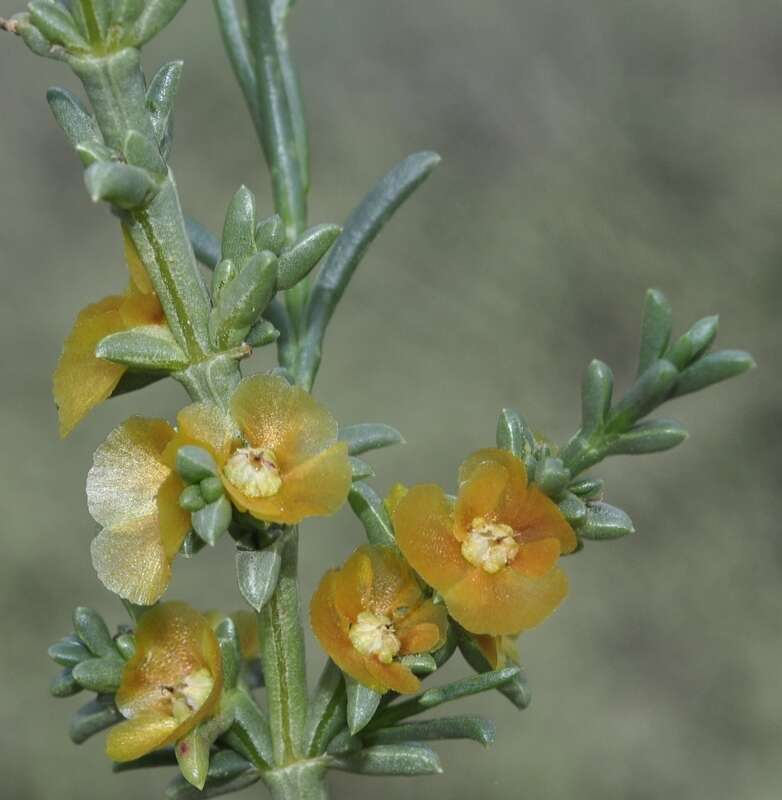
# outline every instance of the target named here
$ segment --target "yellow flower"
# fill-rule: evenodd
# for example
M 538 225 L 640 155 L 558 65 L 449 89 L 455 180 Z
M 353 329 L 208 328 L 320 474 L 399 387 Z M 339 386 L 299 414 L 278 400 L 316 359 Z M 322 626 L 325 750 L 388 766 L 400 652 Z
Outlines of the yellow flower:
M 255 375 L 242 381 L 232 397 L 230 415 L 209 403 L 195 404 L 183 410 L 178 417 L 180 444 L 194 444 L 209 450 L 220 468 L 224 488 L 238 509 L 266 522 L 294 524 L 309 516 L 325 516 L 335 513 L 346 499 L 352 481 L 352 473 L 345 442 L 337 442 L 337 421 L 304 390 L 291 386 L 282 378 L 270 375 Z
M 93 466 L 87 478 L 87 494 L 90 514 L 104 528 L 93 541 L 91 551 L 93 564 L 101 581 L 113 592 L 137 604 L 149 606 L 159 599 L 170 581 L 171 565 L 190 527 L 190 514 L 181 509 L 177 500 L 185 485 L 173 468 L 176 450 L 172 446 L 178 434 L 165 421 L 133 417 L 113 431 L 95 453 Z
M 222 663 L 218 642 L 206 618 L 185 604 L 173 602 L 159 605 L 143 614 L 136 631 L 136 652 L 124 669 L 120 686 L 116 694 L 117 707 L 126 719 L 108 733 L 106 754 L 114 761 L 121 762 L 135 760 L 152 751 L 177 742 L 214 713 L 220 701 L 222 689 Z
M 398 546 L 414 569 L 443 596 L 451 615 L 469 632 L 494 636 L 517 634 L 538 624 L 556 608 L 567 594 L 567 578 L 556 564 L 561 553 L 571 552 L 578 545 L 574 533 L 554 503 L 537 488 L 528 484 L 524 466 L 520 459 L 503 450 L 485 449 L 472 455 L 461 467 L 458 499 L 454 502 L 436 485 L 413 486 L 396 504 L 393 519 Z
M 65 342 L 53 379 L 53 394 L 58 410 L 61 437 L 67 436 L 92 408 L 110 397 L 126 370 L 125 366 L 95 357 L 95 350 L 100 341 L 108 335 L 140 326 L 151 325 L 165 326 L 164 314 L 145 269 L 130 239 L 125 236 L 125 252 L 131 280 L 125 294 L 109 296 L 83 309 L 78 315 L 74 325 Z
M 375 545 L 366 545 L 359 548 L 340 569 L 327 571 L 312 599 L 310 613 L 312 628 L 324 649 L 340 668 L 359 682 L 381 693 L 391 690 L 402 693 L 414 693 L 420 688 L 420 680 L 397 659 L 404 655 L 431 652 L 441 647 L 445 640 L 447 625 L 447 614 L 445 608 L 424 597 L 414 574 L 404 560 L 394 549 Z

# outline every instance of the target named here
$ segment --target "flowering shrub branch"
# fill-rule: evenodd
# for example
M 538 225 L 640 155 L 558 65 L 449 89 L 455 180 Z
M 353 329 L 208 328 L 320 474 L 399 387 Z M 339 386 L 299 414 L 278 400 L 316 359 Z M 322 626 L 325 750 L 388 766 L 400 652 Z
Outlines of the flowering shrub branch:
M 285 26 L 293 0 L 246 0 L 244 15 L 235 0 L 214 0 L 217 22 L 269 170 L 276 208 L 264 217 L 248 187 L 239 187 L 228 207 L 220 239 L 183 213 L 169 159 L 181 62 L 166 63 L 148 82 L 141 66 L 141 47 L 173 21 L 185 0 L 33 0 L 27 11 L 1 23 L 36 54 L 65 63 L 82 81 L 89 105 L 62 88 L 46 95 L 55 118 L 85 168 L 84 182 L 93 201 L 108 203 L 121 225 L 130 280 L 125 291 L 90 304 L 78 314 L 53 378 L 62 436 L 67 436 L 96 404 L 170 375 L 191 397 L 174 422 L 135 416 L 117 427 L 97 449 L 87 480 L 88 509 L 101 528 L 91 546 L 92 562 L 101 582 L 124 601 L 130 620 L 112 633 L 95 610 L 77 608 L 71 633 L 48 650 L 62 670 L 50 687 L 56 697 L 94 693 L 71 721 L 71 739 L 78 744 L 107 729 L 107 752 L 118 772 L 164 765 L 179 767 L 165 796 L 179 799 L 225 795 L 261 780 L 275 798 L 326 798 L 325 774 L 333 769 L 368 775 L 420 775 L 442 771 L 430 741 L 461 738 L 489 745 L 495 734 L 492 722 L 473 716 L 419 717 L 442 704 L 496 689 L 521 710 L 530 703 L 529 687 L 519 664 L 516 638 L 551 615 L 569 593 L 562 557 L 579 551 L 587 541 L 617 538 L 634 530 L 627 513 L 603 501 L 603 481 L 585 473 L 608 456 L 659 452 L 680 444 L 688 435 L 677 422 L 649 417 L 661 404 L 744 372 L 754 364 L 746 352 L 710 350 L 717 331 L 717 317 L 706 318 L 673 339 L 670 304 L 658 290 L 646 294 L 637 380 L 616 402 L 610 368 L 595 360 L 583 376 L 581 426 L 561 449 L 535 437 L 522 415 L 508 408 L 499 413 L 496 441 L 464 459 L 453 487 L 397 485 L 383 501 L 367 482 L 375 473 L 359 455 L 404 442 L 399 432 L 384 424 L 340 425 L 310 393 L 321 363 L 327 326 L 370 244 L 396 210 L 440 163 L 436 153 L 418 152 L 393 167 L 369 192 L 344 224 L 307 226 L 308 134 Z M 298 527 L 305 519 L 333 514 L 347 501 L 368 538 L 342 565 L 327 572 L 308 604 L 310 624 L 328 659 L 314 692 L 307 690 L 298 562 Z M 224 537 L 234 540 L 238 590 L 252 611 L 208 612 L 164 598 L 172 571 Z M 268 374 L 242 378 L 241 363 L 254 349 L 276 344 L 279 366 Z M 469 668 L 465 677 L 444 685 L 432 677 L 459 650 Z M 198 261 L 212 272 L 208 287 Z

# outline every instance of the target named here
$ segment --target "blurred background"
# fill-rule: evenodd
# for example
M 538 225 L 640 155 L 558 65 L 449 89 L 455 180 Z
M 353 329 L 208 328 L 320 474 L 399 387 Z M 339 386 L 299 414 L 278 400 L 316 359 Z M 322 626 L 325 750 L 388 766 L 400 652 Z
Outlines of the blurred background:
M 380 492 L 395 482 L 436 481 L 453 488 L 459 461 L 473 449 L 492 444 L 498 409 L 516 405 L 548 438 L 562 442 L 578 425 L 580 371 L 595 356 L 614 366 L 620 390 L 633 376 L 644 289 L 655 285 L 669 294 L 680 328 L 717 310 L 722 319 L 718 345 L 751 349 L 761 369 L 673 405 L 666 412 L 690 428 L 691 439 L 671 454 L 613 460 L 595 471 L 608 480 L 607 499 L 630 512 L 639 534 L 617 543 L 593 544 L 564 564 L 573 583 L 569 600 L 551 620 L 520 642 L 535 699 L 519 714 L 498 694 L 463 702 L 457 713 L 480 712 L 498 721 L 498 741 L 488 753 L 468 742 L 438 745 L 447 772 L 438 778 L 372 780 L 337 773 L 332 780 L 335 798 L 366 789 L 384 800 L 432 797 L 609 800 L 773 800 L 782 792 L 782 635 L 779 466 L 780 394 L 778 311 L 782 284 L 782 13 L 776 0 L 400 0 L 301 0 L 291 25 L 313 137 L 312 222 L 341 222 L 379 175 L 414 149 L 437 149 L 445 161 L 388 226 L 367 256 L 330 328 L 317 393 L 344 423 L 385 420 L 404 432 L 408 445 L 372 456 Z M 68 719 L 83 699 L 50 700 L 47 645 L 69 631 L 72 606 L 93 605 L 114 623 L 124 621 L 121 606 L 95 579 L 87 551 L 95 530 L 82 493 L 93 450 L 111 428 L 133 412 L 172 417 L 186 397 L 173 382 L 103 405 L 65 442 L 58 442 L 49 381 L 64 337 L 80 307 L 125 285 L 118 228 L 104 208 L 92 207 L 82 186 L 80 165 L 52 121 L 43 94 L 52 83 L 77 88 L 62 65 L 33 57 L 17 40 L 0 36 L 2 89 L 0 201 L 2 388 L 0 399 L 2 554 L 0 561 L 0 766 L 6 798 L 161 798 L 164 772 L 112 776 L 100 735 L 78 749 L 67 738 Z M 187 210 L 218 231 L 231 194 L 245 181 L 271 211 L 267 179 L 247 115 L 222 51 L 209 2 L 191 2 L 172 27 L 145 52 L 150 72 L 165 60 L 184 58 L 186 67 L 177 109 L 173 164 Z M 239 607 L 228 540 L 215 550 L 178 566 L 171 593 L 204 608 Z M 361 539 L 360 527 L 347 512 L 304 527 L 303 576 L 306 599 L 325 568 L 340 563 Z M 254 358 L 253 369 L 271 367 L 271 348 Z M 316 676 L 323 656 L 312 646 L 309 667 Z M 0 15 L 18 11 L 17 0 L 0 0 Z M 466 672 L 455 657 L 444 679 Z M 240 796 L 261 796 L 259 785 Z

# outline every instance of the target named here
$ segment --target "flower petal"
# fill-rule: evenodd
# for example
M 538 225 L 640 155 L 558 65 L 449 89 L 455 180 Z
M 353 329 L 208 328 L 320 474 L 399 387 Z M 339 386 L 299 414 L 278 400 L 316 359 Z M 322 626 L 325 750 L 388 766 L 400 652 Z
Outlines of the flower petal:
M 402 557 L 394 548 L 376 545 L 365 545 L 360 549 L 368 554 L 372 564 L 371 587 L 364 607 L 374 613 L 394 618 L 406 613 L 420 603 L 422 596 L 421 590 L 411 569 Z
M 193 716 L 205 716 L 213 709 L 222 689 L 222 663 L 218 643 L 207 618 L 183 602 L 169 602 L 158 605 L 144 614 L 136 630 L 136 652 L 125 667 L 121 684 L 116 696 L 117 707 L 127 717 L 135 717 L 151 711 L 161 711 L 165 704 L 165 698 L 161 695 L 160 686 L 175 685 L 194 671 L 203 668 L 209 670 L 214 682 L 209 698 Z
M 338 612 L 351 622 L 355 622 L 359 614 L 368 608 L 368 603 L 372 587 L 373 571 L 372 561 L 365 548 L 358 548 L 348 559 L 342 567 L 336 571 L 333 583 L 333 601 Z
M 161 597 L 170 580 L 170 565 L 160 541 L 160 534 L 155 517 L 151 516 L 139 521 L 127 523 L 121 528 L 104 528 L 93 541 L 91 547 L 92 563 L 101 582 L 112 592 L 139 605 L 152 605 Z
M 123 300 L 122 296 L 111 296 L 85 308 L 79 313 L 72 329 L 65 342 L 53 379 L 53 392 L 58 411 L 61 438 L 67 436 L 91 409 L 108 398 L 116 387 L 125 371 L 126 367 L 95 357 L 95 348 L 104 337 L 125 329 L 119 309 Z
M 278 493 L 268 498 L 249 498 L 224 477 L 223 482 L 235 505 L 241 510 L 246 510 L 254 516 L 265 521 L 289 524 L 295 524 L 309 516 L 328 516 L 336 512 L 342 505 L 347 497 L 352 478 L 350 463 L 347 456 L 347 444 L 340 442 L 314 456 L 283 476 L 282 487 Z
M 460 486 L 473 477 L 476 471 L 485 463 L 493 463 L 505 467 L 508 472 L 510 486 L 515 490 L 526 487 L 527 483 L 526 468 L 521 460 L 508 451 L 496 448 L 483 448 L 470 455 L 460 466 L 459 473 L 459 482 Z
M 109 730 L 106 742 L 106 755 L 115 762 L 123 762 L 135 760 L 169 743 L 178 726 L 173 717 L 155 712 L 148 712 L 123 722 Z
M 177 473 L 172 472 L 160 487 L 157 496 L 158 525 L 160 541 L 167 559 L 171 561 L 177 554 L 191 526 L 191 514 L 179 505 L 179 497 L 185 486 L 184 482 Z
M 402 643 L 402 650 L 403 654 L 410 652 L 429 652 L 437 649 L 445 642 L 448 625 L 447 608 L 441 603 L 436 604 L 428 598 L 396 625 L 397 633 Z M 419 635 L 414 632 L 420 628 L 428 628 L 432 626 L 435 630 L 436 636 L 432 644 L 419 650 L 408 649 L 412 646 L 408 641 L 409 634 Z M 421 644 L 418 640 L 414 644 Z
M 181 410 L 177 416 L 178 427 L 176 449 L 187 444 L 195 444 L 208 450 L 219 464 L 223 465 L 227 460 L 237 437 L 237 432 L 230 417 L 215 404 L 207 402 L 203 402 L 190 405 Z
M 131 238 L 123 227 L 124 250 L 126 261 L 131 279 L 131 283 L 138 293 L 146 295 L 150 295 L 155 291 L 146 269 Z
M 118 527 L 128 522 L 157 515 L 156 499 L 160 487 L 172 471 L 160 459 L 166 446 L 174 435 L 174 431 L 164 420 L 133 417 L 112 431 L 95 453 L 93 466 L 89 472 L 87 480 L 87 491 L 89 511 L 98 523 L 108 528 Z
M 555 538 L 548 538 L 520 544 L 519 551 L 512 564 L 513 568 L 530 577 L 541 577 L 547 575 L 555 565 L 560 555 L 560 541 Z
M 513 635 L 536 626 L 555 610 L 567 594 L 568 584 L 566 576 L 559 568 L 555 568 L 543 577 L 529 577 L 513 568 L 505 568 L 492 576 L 480 569 L 472 569 L 466 577 L 443 593 L 450 613 L 465 628 L 472 633 L 498 635 Z
M 166 326 L 166 319 L 160 303 L 155 294 L 141 294 L 132 287 L 119 309 L 124 329 L 147 325 L 155 325 Z
M 467 574 L 469 566 L 461 554 L 461 546 L 453 533 L 452 505 L 440 487 L 431 484 L 415 486 L 398 502 L 393 518 L 397 543 L 408 562 L 430 585 L 441 591 L 453 585 Z
M 339 614 L 334 602 L 336 570 L 331 570 L 325 574 L 312 598 L 310 606 L 310 620 L 313 631 L 324 650 L 343 671 L 361 683 L 377 691 L 383 691 L 384 688 L 367 668 L 367 660 L 356 651 L 348 636 L 349 620 Z
M 245 437 L 252 446 L 268 448 L 274 451 L 282 472 L 286 473 L 336 442 L 338 429 L 337 423 L 333 416 L 308 393 L 298 387 L 291 386 L 281 377 L 269 375 L 256 375 L 242 380 L 231 400 L 232 414 Z
M 491 460 L 478 463 L 475 468 L 470 470 L 469 477 L 461 483 L 455 510 L 455 520 L 454 533 L 461 542 L 465 539 L 474 519 L 480 517 L 495 519 L 503 497 L 510 483 L 511 478 L 508 470 L 502 463 Z
M 398 662 L 392 662 L 388 664 L 384 664 L 375 659 L 367 659 L 367 668 L 380 688 L 375 690 L 384 693 L 390 690 L 402 694 L 414 694 L 421 688 L 421 682 L 412 672 L 409 668 Z
M 501 512 L 504 522 L 510 525 L 519 535 L 517 539 L 521 542 L 531 542 L 554 537 L 560 542 L 561 553 L 569 553 L 576 549 L 577 539 L 574 532 L 554 502 L 545 495 L 535 486 L 530 486 L 525 493 L 512 495 L 508 493 Z
M 440 630 L 438 626 L 432 623 L 423 623 L 407 628 L 403 634 L 400 630 L 399 638 L 401 645 L 400 654 L 404 655 L 430 652 L 437 649 L 437 645 L 441 638 Z

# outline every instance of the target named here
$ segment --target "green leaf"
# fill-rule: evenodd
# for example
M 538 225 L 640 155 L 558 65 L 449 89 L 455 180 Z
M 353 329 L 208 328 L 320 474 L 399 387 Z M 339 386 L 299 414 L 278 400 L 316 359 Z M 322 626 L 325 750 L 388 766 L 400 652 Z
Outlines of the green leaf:
M 662 357 L 669 343 L 672 326 L 672 310 L 670 304 L 664 294 L 656 289 L 649 289 L 646 294 L 641 333 L 641 339 L 638 370 L 639 377 L 654 361 Z
M 350 732 L 354 735 L 366 727 L 372 719 L 380 704 L 382 695 L 367 687 L 346 674 L 344 678 L 345 682 L 347 701 L 347 721 Z
M 224 259 L 218 263 L 213 272 L 211 290 L 212 301 L 215 305 L 219 302 L 221 294 L 224 289 L 238 274 L 238 270 L 231 259 Z
M 207 779 L 207 773 L 209 765 L 209 756 L 211 743 L 202 733 L 200 724 L 178 742 L 175 748 L 175 753 L 181 774 L 187 782 L 199 790 L 203 789 Z
M 176 455 L 175 469 L 187 484 L 198 484 L 206 478 L 219 476 L 219 469 L 213 457 L 207 450 L 194 445 L 186 445 L 179 448 Z
M 238 275 L 221 290 L 219 300 L 210 317 L 210 334 L 213 342 L 217 347 L 226 348 L 240 344 L 269 303 L 274 293 L 277 273 L 277 260 L 273 253 L 266 250 L 252 256 Z
M 31 21 L 35 26 L 51 43 L 62 45 L 68 50 L 81 51 L 90 49 L 88 43 L 78 31 L 73 17 L 68 10 L 58 3 L 35 0 L 28 5 Z
M 343 756 L 355 753 L 362 749 L 363 745 L 361 738 L 353 735 L 346 728 L 342 730 L 330 741 L 326 750 L 327 754 L 333 756 Z
M 158 144 L 136 130 L 129 130 L 126 135 L 123 149 L 127 162 L 132 165 L 149 171 L 158 178 L 164 177 L 168 172 L 167 166 L 161 155 Z
M 341 232 L 341 228 L 337 225 L 323 224 L 311 228 L 304 233 L 292 247 L 282 252 L 279 257 L 279 263 L 277 285 L 278 289 L 285 290 L 290 289 L 308 275 L 330 248 Z
M 574 494 L 583 499 L 592 499 L 602 494 L 604 486 L 604 481 L 600 479 L 587 478 L 583 478 L 571 484 L 569 490 Z
M 148 205 L 161 188 L 150 173 L 141 168 L 117 162 L 98 162 L 94 163 L 85 171 L 84 178 L 86 187 L 93 202 L 105 201 L 123 210 L 133 210 Z
M 440 161 L 440 156 L 430 152 L 421 152 L 410 156 L 397 164 L 376 184 L 349 218 L 322 267 L 314 284 L 307 312 L 307 338 L 303 358 L 302 368 L 305 375 L 313 377 L 319 365 L 321 344 L 328 324 L 347 286 L 369 245 L 398 208 L 427 177 Z
M 586 518 L 586 505 L 578 496 L 571 491 L 567 491 L 564 495 L 558 502 L 558 508 L 572 528 L 579 528 L 584 522 Z
M 492 667 L 475 641 L 472 635 L 459 627 L 457 631 L 459 648 L 466 662 L 479 673 L 483 674 L 492 672 Z M 519 667 L 515 676 L 508 681 L 497 687 L 499 692 L 505 696 L 519 710 L 527 709 L 531 701 L 531 694 L 525 674 Z M 458 628 L 455 624 L 451 628 Z
M 186 511 L 193 513 L 200 510 L 206 506 L 207 502 L 203 496 L 199 485 L 187 485 L 180 495 L 178 502 L 181 508 Z
M 73 668 L 73 677 L 83 688 L 99 693 L 111 693 L 116 692 L 120 684 L 125 663 L 115 655 L 114 657 L 96 658 L 83 661 Z
M 411 670 L 415 675 L 427 675 L 433 673 L 439 667 L 434 657 L 428 653 L 419 653 L 405 656 L 400 660 L 403 665 Z
M 77 607 L 74 611 L 73 616 L 74 632 L 94 656 L 99 657 L 116 654 L 112 637 L 102 617 L 95 610 L 85 607 Z
M 757 366 L 753 358 L 748 352 L 734 350 L 725 350 L 709 354 L 697 361 L 682 372 L 678 378 L 673 390 L 672 396 L 677 397 L 698 391 L 711 385 L 739 375 Z
M 192 530 L 190 530 L 183 541 L 179 552 L 186 558 L 191 558 L 198 554 L 206 545 L 206 542 Z
M 396 547 L 391 521 L 382 501 L 370 486 L 362 482 L 357 482 L 352 485 L 348 498 L 351 508 L 364 527 L 368 541 L 373 544 L 392 546 Z
M 404 723 L 387 728 L 380 729 L 367 734 L 363 738 L 367 745 L 385 745 L 419 741 L 465 739 L 475 741 L 486 747 L 495 742 L 496 728 L 492 722 L 477 716 L 455 716 Z
M 237 550 L 236 561 L 237 576 L 240 592 L 249 605 L 257 612 L 261 611 L 273 594 L 278 582 L 281 568 L 281 556 L 279 548 L 276 543 L 262 550 Z
M 183 61 L 174 61 L 163 65 L 156 73 L 149 85 L 146 94 L 146 104 L 149 111 L 152 125 L 155 135 L 165 157 L 170 149 L 172 134 L 173 106 L 178 90 L 183 68 Z
M 175 372 L 185 369 L 189 363 L 187 355 L 178 345 L 168 327 L 161 325 L 146 325 L 111 334 L 100 341 L 95 351 L 95 356 L 142 371 L 158 371 Z
M 92 44 L 100 44 L 106 36 L 111 18 L 111 0 L 75 0 L 69 4 L 80 28 Z
M 114 0 L 114 6 L 112 16 L 112 24 L 123 27 L 138 18 L 144 6 L 145 0 Z
M 147 0 L 143 10 L 134 23 L 127 38 L 134 46 L 139 47 L 150 40 L 169 24 L 185 3 L 185 0 Z
M 75 147 L 76 152 L 85 168 L 87 168 L 97 162 L 108 162 L 113 160 L 117 155 L 114 151 L 97 141 L 80 142 Z
M 163 379 L 166 375 L 158 372 L 154 373 L 146 373 L 131 371 L 126 371 L 112 393 L 111 397 L 115 397 L 144 388 Z
M 68 639 L 64 639 L 52 645 L 48 649 L 48 654 L 50 658 L 63 667 L 72 667 L 84 660 L 88 659 L 92 657 L 89 651 L 81 644 Z
M 229 617 L 222 620 L 215 629 L 215 633 L 221 651 L 223 668 L 223 679 L 226 689 L 235 689 L 242 665 L 241 647 L 238 633 L 234 621 Z
M 252 347 L 262 347 L 274 343 L 280 337 L 281 333 L 272 323 L 265 319 L 261 319 L 251 328 L 244 340 Z
M 307 720 L 304 739 L 306 754 L 311 757 L 319 755 L 343 726 L 346 722 L 345 684 L 342 672 L 330 658 L 327 660 L 309 704 L 307 712 Z
M 681 371 L 694 361 L 710 347 L 716 337 L 719 320 L 718 316 L 709 316 L 698 321 L 683 335 L 677 340 L 666 354 L 665 358 L 675 365 Z
M 360 459 L 350 455 L 349 459 L 352 471 L 352 481 L 362 481 L 375 476 L 375 472 L 371 465 Z
M 404 444 L 405 441 L 399 431 L 388 425 L 381 423 L 365 423 L 348 426 L 343 428 L 339 431 L 339 439 L 348 443 L 348 454 L 355 456 L 373 450 L 399 444 Z
M 103 137 L 95 120 L 76 96 L 64 88 L 54 87 L 48 90 L 46 96 L 47 101 L 56 120 L 69 142 L 75 147 L 80 144 L 90 142 L 103 143 Z
M 219 239 L 205 227 L 192 217 L 186 216 L 185 219 L 187 234 L 192 246 L 197 260 L 206 266 L 212 269 L 216 268 L 221 259 L 221 247 Z
M 232 736 L 236 736 L 249 751 L 255 760 L 268 765 L 273 764 L 273 745 L 268 721 L 250 696 L 240 689 L 233 693 L 230 701 L 233 712 L 234 721 L 229 734 L 223 737 L 227 741 L 231 741 Z
M 285 244 L 285 227 L 282 219 L 277 213 L 262 220 L 257 224 L 255 232 L 255 245 L 258 251 L 265 250 L 269 250 L 279 256 L 281 254 Z
M 71 668 L 67 668 L 52 679 L 50 683 L 50 693 L 55 697 L 62 698 L 74 695 L 82 691 L 82 687 L 73 676 Z
M 534 481 L 545 494 L 551 497 L 556 498 L 560 496 L 567 486 L 571 479 L 571 475 L 568 469 L 564 465 L 561 459 L 553 457 L 547 457 L 537 463 L 535 468 Z
M 367 748 L 358 753 L 334 760 L 333 768 L 340 770 L 367 775 L 400 775 L 409 776 L 439 774 L 443 772 L 439 759 L 436 753 L 426 746 L 414 744 L 399 744 L 395 745 L 379 745 Z
M 583 538 L 589 540 L 602 540 L 617 539 L 635 532 L 631 519 L 624 511 L 601 501 L 588 503 L 586 520 L 578 534 Z
M 118 636 L 115 640 L 115 645 L 118 651 L 124 660 L 128 661 L 135 655 L 136 649 L 135 636 L 129 633 L 125 633 Z
M 599 360 L 593 360 L 589 365 L 584 375 L 581 394 L 582 400 L 582 420 L 581 431 L 586 436 L 602 427 L 608 415 L 610 409 L 613 390 L 613 374 L 609 367 Z
M 207 504 L 217 501 L 224 493 L 224 489 L 222 481 L 219 477 L 207 477 L 202 480 L 199 485 L 200 491 Z
M 261 773 L 251 764 L 230 751 L 218 751 L 211 760 L 204 789 L 200 790 L 189 784 L 181 775 L 174 778 L 168 786 L 165 792 L 165 800 L 203 800 L 237 792 L 257 782 L 260 778 Z
M 254 239 L 255 233 L 255 198 L 253 194 L 246 186 L 242 185 L 234 195 L 229 205 L 224 223 L 222 243 L 222 259 L 232 259 L 240 270 L 245 261 L 256 252 Z
M 637 424 L 617 439 L 609 446 L 607 451 L 608 455 L 633 454 L 644 454 L 664 451 L 673 448 L 687 439 L 688 433 L 680 424 L 672 420 L 660 419 Z
M 678 371 L 668 360 L 658 360 L 647 369 L 614 408 L 608 418 L 608 429 L 613 432 L 622 432 L 628 429 L 637 421 L 643 418 L 666 400 L 677 380 Z
M 81 744 L 96 734 L 123 720 L 123 716 L 118 710 L 111 695 L 98 695 L 97 697 L 79 709 L 70 722 L 69 734 L 70 738 L 75 744 Z
M 232 519 L 232 505 L 226 497 L 222 496 L 216 501 L 207 505 L 202 509 L 192 514 L 192 526 L 196 533 L 208 544 L 213 547 L 222 535 L 227 531 Z
M 525 420 L 518 412 L 512 409 L 506 408 L 500 412 L 497 424 L 496 437 L 497 447 L 508 451 L 522 460 L 526 460 L 534 451 L 535 444 L 534 437 Z

